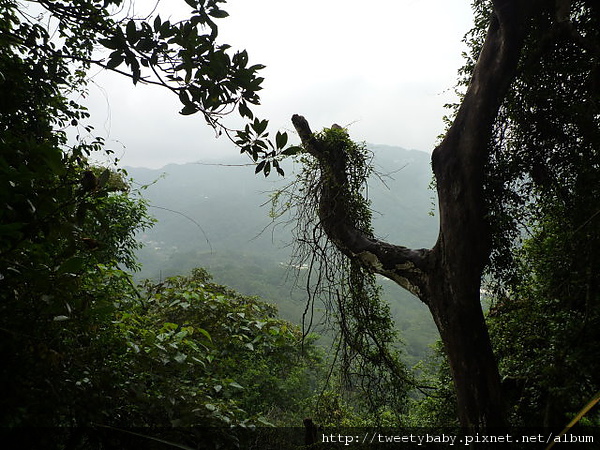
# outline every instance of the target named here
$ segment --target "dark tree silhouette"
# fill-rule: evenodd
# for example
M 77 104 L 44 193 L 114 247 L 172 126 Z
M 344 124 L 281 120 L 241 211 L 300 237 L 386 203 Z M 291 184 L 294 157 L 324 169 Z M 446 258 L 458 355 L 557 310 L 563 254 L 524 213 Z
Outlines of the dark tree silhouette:
M 438 194 L 440 229 L 437 242 L 432 249 L 411 249 L 378 240 L 353 226 L 340 192 L 347 183 L 347 159 L 342 148 L 329 148 L 326 143 L 313 134 L 306 119 L 295 114 L 292 121 L 302 141 L 304 149 L 318 160 L 323 176 L 319 212 L 321 224 L 330 239 L 342 253 L 374 272 L 384 275 L 420 298 L 429 308 L 440 333 L 449 361 L 456 389 L 458 412 L 461 425 L 474 430 L 505 425 L 500 379 L 480 302 L 480 290 L 482 274 L 490 256 L 492 239 L 485 194 L 486 173 L 494 124 L 499 110 L 514 78 L 534 14 L 554 14 L 551 2 L 513 0 L 494 0 L 492 4 L 492 12 L 486 37 L 471 75 L 469 85 L 454 119 L 443 140 L 433 152 L 432 160 Z

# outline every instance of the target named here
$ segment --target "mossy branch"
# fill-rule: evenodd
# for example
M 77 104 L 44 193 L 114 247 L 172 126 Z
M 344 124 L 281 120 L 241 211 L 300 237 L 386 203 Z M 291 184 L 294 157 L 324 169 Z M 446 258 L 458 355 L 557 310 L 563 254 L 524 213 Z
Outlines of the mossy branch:
M 353 143 L 344 129 L 331 127 L 327 138 L 313 134 L 305 118 L 294 114 L 292 121 L 300 137 L 305 150 L 318 161 L 321 177 L 321 188 L 318 211 L 321 224 L 327 235 L 336 246 L 340 252 L 372 271 L 391 279 L 420 298 L 428 269 L 428 260 L 429 250 L 425 249 L 414 250 L 402 246 L 390 244 L 375 238 L 371 229 L 361 228 L 351 215 L 353 210 L 348 203 L 348 196 L 344 194 L 345 187 L 349 184 L 348 171 L 353 169 L 348 164 Z

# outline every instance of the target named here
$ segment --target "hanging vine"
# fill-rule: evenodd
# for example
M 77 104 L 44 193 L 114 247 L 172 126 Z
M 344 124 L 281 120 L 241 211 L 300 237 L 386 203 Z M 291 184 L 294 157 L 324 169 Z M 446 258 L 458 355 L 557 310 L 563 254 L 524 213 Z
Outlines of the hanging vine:
M 367 180 L 373 172 L 372 154 L 364 145 L 352 141 L 344 128 L 334 125 L 312 136 L 320 150 L 318 154 L 305 148 L 297 148 L 296 160 L 301 168 L 294 181 L 273 195 L 273 217 L 280 217 L 286 213 L 292 215 L 288 223 L 293 224 L 294 246 L 292 266 L 307 269 L 306 287 L 309 295 L 303 319 L 303 328 L 306 336 L 312 328 L 316 300 L 322 300 L 327 313 L 326 320 L 338 333 L 337 348 L 342 386 L 351 391 L 359 389 L 372 411 L 385 405 L 397 411 L 401 409 L 411 384 L 410 376 L 399 358 L 398 338 L 388 305 L 380 299 L 380 289 L 372 272 L 340 252 L 326 232 L 327 227 L 335 226 L 336 216 L 343 210 L 345 222 L 369 236 L 373 236 Z

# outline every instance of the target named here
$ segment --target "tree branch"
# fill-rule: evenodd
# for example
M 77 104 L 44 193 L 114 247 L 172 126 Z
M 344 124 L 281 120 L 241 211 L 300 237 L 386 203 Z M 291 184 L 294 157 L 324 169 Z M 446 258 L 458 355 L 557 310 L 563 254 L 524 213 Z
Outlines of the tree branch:
M 293 115 L 292 121 L 306 151 L 317 159 L 321 168 L 322 177 L 321 181 L 322 185 L 319 209 L 319 217 L 322 226 L 329 238 L 343 254 L 359 262 L 372 271 L 391 279 L 422 299 L 423 289 L 427 278 L 429 250 L 423 249 L 415 250 L 387 243 L 374 238 L 371 234 L 356 228 L 348 217 L 348 208 L 340 193 L 343 188 L 348 182 L 346 170 L 347 156 L 342 148 L 326 147 L 312 132 L 306 119 L 299 115 Z

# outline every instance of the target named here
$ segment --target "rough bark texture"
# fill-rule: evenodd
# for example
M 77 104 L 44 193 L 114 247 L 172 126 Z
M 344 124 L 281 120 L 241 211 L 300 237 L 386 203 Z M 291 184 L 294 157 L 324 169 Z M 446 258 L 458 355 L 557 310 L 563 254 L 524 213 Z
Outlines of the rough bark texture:
M 462 426 L 475 430 L 505 425 L 499 376 L 480 303 L 480 285 L 482 272 L 490 254 L 490 232 L 486 219 L 486 210 L 483 193 L 484 172 L 493 123 L 503 98 L 513 78 L 525 34 L 530 1 L 498 0 L 493 2 L 494 12 L 485 42 L 477 63 L 468 89 L 454 122 L 443 141 L 433 152 L 432 159 L 439 200 L 440 228 L 438 240 L 434 248 L 415 250 L 377 240 L 354 228 L 347 219 L 346 210 L 336 193 L 346 180 L 346 158 L 343 152 L 323 148 L 323 144 L 313 135 L 307 121 L 297 114 L 291 119 L 307 152 L 316 157 L 329 174 L 324 183 L 319 213 L 323 228 L 341 252 L 372 270 L 393 280 L 419 297 L 429 307 L 438 328 L 448 356 L 457 394 L 459 418 Z

